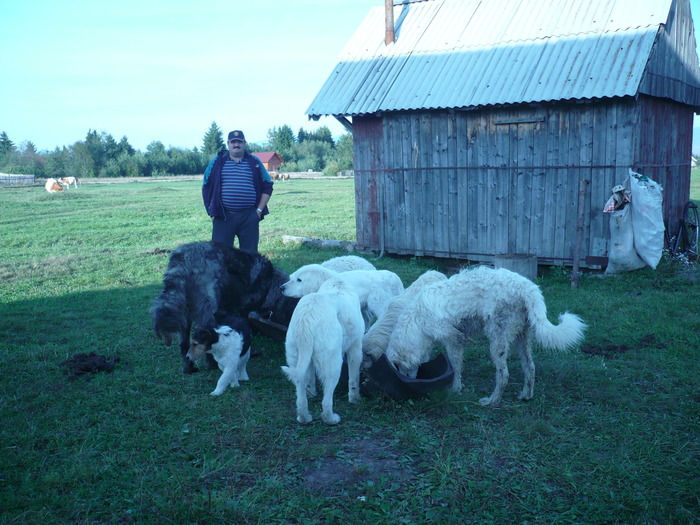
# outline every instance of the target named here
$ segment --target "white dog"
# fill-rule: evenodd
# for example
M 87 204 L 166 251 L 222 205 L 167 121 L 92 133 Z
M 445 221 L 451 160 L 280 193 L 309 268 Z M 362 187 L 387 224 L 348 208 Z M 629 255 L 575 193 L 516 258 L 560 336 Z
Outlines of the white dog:
M 308 294 L 301 298 L 293 313 L 286 336 L 286 354 L 287 366 L 280 367 L 296 388 L 297 421 L 302 424 L 312 422 L 312 417 L 308 409 L 307 384 L 314 370 L 323 385 L 322 412 L 322 420 L 328 424 L 337 424 L 341 418 L 333 412 L 333 394 L 340 377 L 343 361 L 343 355 L 347 355 L 348 379 L 348 400 L 352 403 L 360 402 L 359 379 L 362 350 L 361 344 L 364 326 L 358 297 L 346 282 L 338 278 L 333 278 L 324 283 L 318 292 Z
M 554 325 L 548 320 L 545 302 L 539 287 L 525 277 L 505 269 L 492 269 L 485 266 L 470 270 L 464 270 L 441 283 L 432 284 L 422 291 L 399 318 L 388 345 L 387 357 L 401 372 L 414 377 L 420 364 L 428 361 L 434 342 L 441 342 L 445 347 L 455 372 L 452 390 L 460 391 L 464 345 L 468 336 L 482 330 L 489 340 L 491 359 L 496 368 L 496 386 L 491 396 L 480 399 L 480 405 L 499 406 L 509 377 L 507 359 L 510 346 L 515 344 L 520 357 L 524 378 L 524 387 L 518 399 L 530 400 L 534 393 L 535 371 L 531 350 L 531 336 L 544 347 L 563 350 L 577 344 L 582 340 L 586 326 L 578 316 L 567 312 L 559 316 L 559 325 Z
M 221 395 L 229 385 L 233 387 L 240 387 L 239 381 L 249 380 L 246 366 L 250 356 L 251 338 L 251 330 L 246 320 L 240 317 L 230 316 L 215 328 L 200 328 L 193 335 L 187 357 L 194 361 L 202 357 L 208 352 L 216 361 L 222 372 L 215 389 L 210 395 Z
M 355 270 L 376 270 L 376 267 L 372 263 L 361 257 L 353 255 L 348 255 L 346 256 L 340 256 L 333 258 L 321 263 L 322 266 L 337 272 L 343 272 Z
M 409 305 L 421 291 L 431 284 L 447 280 L 446 276 L 440 272 L 431 270 L 426 272 L 420 276 L 401 294 L 391 299 L 387 306 L 385 313 L 372 325 L 363 337 L 363 351 L 364 355 L 371 357 L 372 361 L 378 359 L 386 350 L 392 333 L 399 317 L 402 312 L 407 309 Z
M 401 279 L 394 273 L 387 270 L 355 270 L 339 273 L 317 264 L 310 264 L 301 267 L 290 275 L 289 281 L 281 286 L 283 294 L 292 297 L 301 297 L 318 291 L 323 283 L 329 279 L 335 277 L 341 278 L 348 283 L 358 296 L 367 329 L 373 317 L 379 318 L 385 311 L 390 300 L 403 292 L 404 288 Z

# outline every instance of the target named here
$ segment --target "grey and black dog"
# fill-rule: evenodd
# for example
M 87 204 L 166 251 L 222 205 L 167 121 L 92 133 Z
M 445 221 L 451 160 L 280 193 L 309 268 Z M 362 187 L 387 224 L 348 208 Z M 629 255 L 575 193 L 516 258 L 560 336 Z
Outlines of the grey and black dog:
M 182 245 L 171 253 L 169 263 L 163 278 L 163 289 L 154 300 L 150 311 L 156 336 L 160 338 L 169 346 L 172 342 L 172 334 L 178 334 L 184 373 L 196 371 L 195 363 L 186 356 L 190 345 L 190 334 L 193 327 L 205 327 L 214 324 L 217 316 L 234 314 L 245 317 L 252 311 L 264 318 L 285 326 L 289 324 L 297 299 L 286 297 L 281 292 L 281 285 L 289 280 L 289 275 L 278 269 L 262 254 L 245 252 L 229 246 L 210 242 L 196 242 Z

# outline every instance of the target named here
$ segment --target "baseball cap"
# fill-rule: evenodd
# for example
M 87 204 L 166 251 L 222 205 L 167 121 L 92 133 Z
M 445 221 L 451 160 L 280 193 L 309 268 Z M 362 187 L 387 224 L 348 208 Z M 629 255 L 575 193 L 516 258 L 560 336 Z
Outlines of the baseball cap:
M 228 135 L 228 139 L 229 141 L 234 140 L 238 140 L 245 141 L 245 137 L 243 132 L 239 130 L 233 130 L 235 131 L 231 131 Z

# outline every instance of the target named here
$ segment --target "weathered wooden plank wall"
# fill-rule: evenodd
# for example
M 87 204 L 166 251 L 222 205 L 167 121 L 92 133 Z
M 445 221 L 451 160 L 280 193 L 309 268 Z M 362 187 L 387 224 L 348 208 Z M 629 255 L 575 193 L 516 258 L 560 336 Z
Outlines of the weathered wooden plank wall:
M 428 255 L 490 262 L 499 253 L 535 253 L 542 263 L 572 264 L 576 237 L 579 179 L 589 180 L 585 202 L 585 222 L 580 263 L 586 267 L 586 256 L 605 257 L 609 235 L 609 218 L 601 212 L 613 186 L 624 181 L 631 166 L 667 187 L 665 205 L 667 216 L 676 221 L 688 196 L 693 112 L 685 106 L 642 96 L 636 103 L 632 98 L 611 102 L 525 106 L 474 111 L 425 111 L 387 114 L 380 118 L 354 118 L 358 244 L 365 248 L 401 254 Z
M 379 184 L 380 180 L 373 174 L 382 172 L 384 166 L 383 157 L 385 150 L 382 129 L 382 118 L 369 118 L 359 119 L 353 123 L 353 151 L 356 174 L 355 199 L 356 203 L 356 230 L 358 234 L 358 241 L 364 247 L 374 249 L 381 249 L 381 243 L 380 232 L 385 230 L 384 217 L 380 211 L 380 191 L 386 191 Z M 360 232 L 362 232 L 362 239 L 360 242 Z
M 638 138 L 635 155 L 636 161 L 635 166 L 638 170 L 661 184 L 664 189 L 664 216 L 674 232 L 678 221 L 682 217 L 683 209 L 690 196 L 690 162 L 692 150 L 693 113 L 682 105 L 650 97 L 640 97 L 637 107 L 638 117 L 642 130 Z

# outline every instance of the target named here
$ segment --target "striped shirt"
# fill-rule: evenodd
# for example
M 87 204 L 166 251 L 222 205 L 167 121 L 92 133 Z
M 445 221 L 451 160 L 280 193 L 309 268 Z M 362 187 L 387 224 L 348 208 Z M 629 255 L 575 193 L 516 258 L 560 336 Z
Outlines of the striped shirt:
M 236 162 L 228 158 L 222 168 L 221 193 L 221 197 L 224 208 L 229 210 L 238 211 L 251 208 L 257 206 L 255 189 L 253 181 L 253 175 L 249 163 L 245 161 Z

